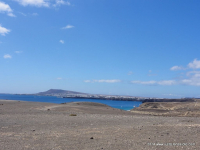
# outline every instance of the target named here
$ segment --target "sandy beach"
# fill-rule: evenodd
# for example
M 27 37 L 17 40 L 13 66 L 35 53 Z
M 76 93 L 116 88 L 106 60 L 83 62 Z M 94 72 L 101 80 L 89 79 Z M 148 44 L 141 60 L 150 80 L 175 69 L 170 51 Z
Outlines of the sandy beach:
M 196 150 L 200 149 L 200 121 L 199 117 L 163 116 L 155 116 L 135 113 L 112 108 L 103 104 L 84 102 L 77 103 L 77 102 L 65 104 L 57 104 L 47 103 L 31 102 L 0 100 L 0 150 L 61 150 L 140 150 L 169 150 L 178 149 L 189 150 L 187 149 Z

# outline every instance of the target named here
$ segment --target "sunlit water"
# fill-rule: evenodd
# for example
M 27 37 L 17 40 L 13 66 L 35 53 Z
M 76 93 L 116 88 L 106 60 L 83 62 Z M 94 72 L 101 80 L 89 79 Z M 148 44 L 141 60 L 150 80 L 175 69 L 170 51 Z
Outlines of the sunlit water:
M 102 103 L 112 107 L 115 108 L 126 110 L 130 110 L 134 108 L 134 107 L 138 107 L 142 102 L 134 101 L 124 101 L 108 100 L 94 99 L 90 99 L 68 98 L 62 98 L 51 96 L 40 96 L 24 95 L 20 95 L 4 94 L 0 94 L 0 99 L 15 100 L 27 101 L 36 102 L 41 102 L 56 103 L 58 104 L 72 102 L 91 102 Z

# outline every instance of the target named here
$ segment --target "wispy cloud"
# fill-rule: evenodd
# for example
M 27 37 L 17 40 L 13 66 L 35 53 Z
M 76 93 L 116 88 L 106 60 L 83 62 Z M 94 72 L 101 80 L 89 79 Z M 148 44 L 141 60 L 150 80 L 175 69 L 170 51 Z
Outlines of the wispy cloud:
M 72 6 L 70 5 L 72 4 L 68 1 L 60 0 L 55 0 L 55 2 L 54 4 L 53 2 L 54 0 L 13 0 L 19 3 L 21 5 L 25 6 L 29 6 L 44 7 L 58 7 L 62 5 Z
M 179 70 L 183 70 L 186 69 L 181 66 L 174 66 L 169 69 L 173 71 Z
M 173 85 L 185 85 L 196 86 L 200 86 L 200 71 L 190 71 L 186 73 L 184 78 L 173 80 L 167 80 L 157 81 L 153 80 L 149 81 L 141 81 L 139 80 L 135 81 L 131 81 L 132 84 L 150 85 L 170 85 L 168 86 Z
M 195 59 L 187 65 L 187 67 L 178 66 L 174 66 L 169 69 L 173 71 L 179 70 L 183 70 L 192 69 L 200 69 L 200 60 Z
M 63 44 L 64 44 L 64 40 L 60 40 L 59 42 Z
M 6 27 L 2 27 L 0 23 L 0 34 L 4 36 L 10 32 L 10 30 L 5 28 Z
M 187 65 L 187 67 L 178 66 L 174 66 L 169 70 L 189 70 L 193 69 L 192 71 L 182 72 L 180 77 L 175 79 L 169 80 L 152 80 L 146 81 L 138 80 L 128 81 L 127 83 L 137 84 L 144 85 L 149 85 L 166 86 L 180 85 L 195 86 L 200 86 L 200 60 L 195 59 Z M 117 83 L 122 82 L 122 80 L 116 79 L 111 80 L 107 80 L 101 79 L 103 80 L 86 80 L 83 82 L 90 83 Z M 150 75 L 153 75 L 151 70 L 149 70 Z M 131 75 L 132 73 L 133 72 L 129 72 L 128 75 Z M 173 96 L 175 95 L 170 95 Z
M 200 61 L 196 59 L 194 59 L 192 63 L 191 61 L 188 65 L 189 68 L 194 69 L 199 69 L 200 67 Z
M 14 0 L 16 1 L 20 4 L 24 6 L 28 6 L 28 5 L 32 6 L 41 7 L 49 7 L 50 5 L 49 0 Z
M 6 53 L 3 57 L 6 59 L 11 59 L 13 57 L 11 55 L 7 54 Z
M 38 13 L 28 13 L 26 14 L 21 12 L 17 12 L 20 14 L 26 17 L 27 16 L 38 16 Z
M 16 51 L 14 52 L 18 54 L 24 52 L 22 51 Z
M 149 85 L 172 85 L 176 84 L 176 81 L 172 80 L 168 80 L 156 81 L 152 80 L 150 81 L 131 81 L 132 84 L 136 84 Z
M 67 25 L 67 26 L 60 28 L 63 29 L 70 29 L 75 27 L 71 25 Z
M 103 80 L 86 80 L 83 82 L 90 83 L 96 83 L 94 82 L 103 83 L 118 83 L 122 81 L 117 79 L 110 80 L 106 80 L 102 79 Z
M 63 80 L 62 79 L 61 77 L 59 77 L 55 79 L 59 80 Z
M 13 11 L 8 4 L 4 4 L 6 3 L 0 1 L 0 13 L 7 13 L 7 15 L 11 17 L 15 17 L 15 14 L 14 16 Z
M 27 16 L 25 13 L 19 12 L 18 13 L 24 16 Z
M 200 71 L 190 71 L 186 73 L 186 75 L 188 78 L 180 80 L 180 83 L 186 85 L 200 86 Z
M 63 5 L 66 5 L 70 6 L 72 4 L 68 1 L 60 0 L 56 0 L 56 3 L 52 5 L 55 7 Z

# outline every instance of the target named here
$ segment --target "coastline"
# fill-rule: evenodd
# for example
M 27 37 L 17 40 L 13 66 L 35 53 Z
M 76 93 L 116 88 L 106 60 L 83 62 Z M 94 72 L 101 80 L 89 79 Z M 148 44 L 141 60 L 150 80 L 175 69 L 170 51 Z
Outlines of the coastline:
M 44 96 L 26 95 L 16 95 L 8 94 L 6 95 L 0 95 L 0 99 L 4 99 L 21 100 L 25 101 L 40 102 L 54 103 L 58 104 L 71 102 L 82 101 L 94 102 L 101 103 L 111 106 L 111 107 L 125 110 L 129 110 L 133 108 L 133 106 L 137 106 L 137 107 L 142 103 L 138 101 L 121 101 L 111 100 L 93 99 L 88 99 L 70 98 L 62 98 L 54 96 Z

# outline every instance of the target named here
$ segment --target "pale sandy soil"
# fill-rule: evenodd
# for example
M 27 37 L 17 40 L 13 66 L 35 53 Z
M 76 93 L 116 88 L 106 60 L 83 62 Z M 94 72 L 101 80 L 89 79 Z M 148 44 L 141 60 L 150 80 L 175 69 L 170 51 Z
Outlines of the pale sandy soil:
M 0 100 L 0 150 L 61 150 L 140 150 L 168 150 L 183 149 L 200 150 L 200 118 L 196 117 L 167 117 L 159 116 L 139 115 L 129 112 L 111 108 L 105 105 L 89 103 L 53 104 L 49 103 L 44 103 Z M 78 116 L 69 116 L 72 114 L 76 114 Z
M 190 117 L 200 117 L 200 102 L 198 101 L 196 102 L 149 102 L 141 104 L 140 107 L 138 107 L 132 110 L 131 111 L 136 114 L 142 114 L 158 116 L 173 116 Z

